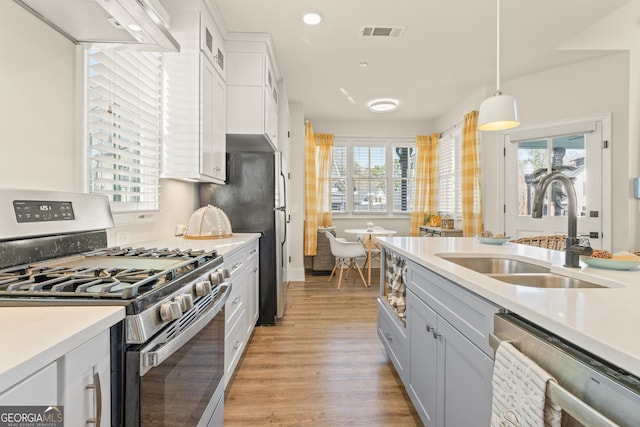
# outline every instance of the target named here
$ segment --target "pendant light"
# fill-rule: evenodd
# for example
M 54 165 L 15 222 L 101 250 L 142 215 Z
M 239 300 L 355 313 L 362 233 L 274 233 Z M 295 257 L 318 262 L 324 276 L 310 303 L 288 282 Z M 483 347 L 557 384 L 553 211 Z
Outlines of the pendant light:
M 515 98 L 513 96 L 503 95 L 500 89 L 500 0 L 496 0 L 497 2 L 496 61 L 497 76 L 496 81 L 496 90 L 493 97 L 488 98 L 484 100 L 479 109 L 478 124 L 479 130 L 486 131 L 495 131 L 509 129 L 517 126 L 520 124 L 518 116 Z

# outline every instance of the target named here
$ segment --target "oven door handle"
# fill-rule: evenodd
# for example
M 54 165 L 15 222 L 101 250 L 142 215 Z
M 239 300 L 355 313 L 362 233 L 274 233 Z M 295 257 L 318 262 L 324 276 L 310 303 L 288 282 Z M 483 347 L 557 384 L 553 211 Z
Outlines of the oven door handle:
M 187 342 L 204 329 L 215 316 L 220 313 L 228 299 L 232 289 L 232 283 L 225 283 L 220 285 L 222 289 L 222 293 L 215 303 L 211 306 L 190 326 L 174 338 L 159 346 L 153 342 L 140 351 L 140 375 L 143 376 L 151 369 L 158 366 L 170 357 Z

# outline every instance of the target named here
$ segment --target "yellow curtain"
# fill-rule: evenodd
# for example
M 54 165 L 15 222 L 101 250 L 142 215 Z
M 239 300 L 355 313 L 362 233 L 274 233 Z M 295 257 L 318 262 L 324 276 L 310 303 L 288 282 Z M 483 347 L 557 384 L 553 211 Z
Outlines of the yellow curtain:
M 480 150 L 477 126 L 478 116 L 478 111 L 474 110 L 464 116 L 463 134 L 461 155 L 462 191 L 462 215 L 463 235 L 467 237 L 476 235 L 481 233 L 482 229 L 482 210 L 481 191 Z
M 333 134 L 319 134 L 314 134 L 316 150 L 316 180 L 317 202 L 317 224 L 324 227 L 328 227 L 332 225 L 331 198 L 331 183 L 332 161 Z
M 306 123 L 305 144 L 305 213 L 304 236 L 304 256 L 312 256 L 316 255 L 317 247 L 317 199 L 316 182 L 315 149 L 315 140 L 311 124 L 308 120 Z
M 411 219 L 410 230 L 412 236 L 419 236 L 419 226 L 423 224 L 425 215 L 429 213 L 436 213 L 436 204 L 437 150 L 439 138 L 439 134 L 436 133 L 429 136 L 417 136 L 417 150 L 415 188 L 414 193 L 414 201 Z

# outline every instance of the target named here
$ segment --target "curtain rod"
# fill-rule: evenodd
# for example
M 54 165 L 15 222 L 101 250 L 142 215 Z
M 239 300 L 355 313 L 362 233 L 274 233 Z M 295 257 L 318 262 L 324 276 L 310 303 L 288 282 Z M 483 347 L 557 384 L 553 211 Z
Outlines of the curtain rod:
M 441 137 L 445 134 L 444 133 L 453 128 L 455 128 L 459 125 L 463 123 L 464 119 L 465 118 L 461 118 L 449 124 L 449 126 L 439 133 L 439 138 L 443 138 Z

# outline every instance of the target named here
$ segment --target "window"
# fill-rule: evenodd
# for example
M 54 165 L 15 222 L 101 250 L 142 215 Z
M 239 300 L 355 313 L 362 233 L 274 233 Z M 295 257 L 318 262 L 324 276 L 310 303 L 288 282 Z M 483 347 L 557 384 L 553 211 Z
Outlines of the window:
M 407 213 L 411 211 L 415 174 L 415 141 L 409 138 L 392 140 L 367 138 L 341 138 L 335 137 L 332 155 L 332 213 L 354 213 L 359 214 L 368 213 L 385 214 L 394 213 Z
M 111 49 L 87 51 L 88 95 L 88 146 L 89 192 L 105 194 L 109 197 L 114 212 L 158 210 L 159 177 L 160 169 L 161 100 L 162 67 L 161 57 L 158 53 Z
M 586 216 L 587 197 L 586 182 L 586 147 L 584 134 L 572 135 L 525 141 L 517 143 L 518 159 L 518 215 L 530 216 L 532 211 L 532 201 L 535 195 L 535 185 L 539 176 L 545 174 L 549 171 L 561 172 L 572 180 L 575 188 L 579 216 Z M 550 187 L 550 198 L 545 199 L 543 210 L 544 215 L 559 216 L 567 216 L 567 194 L 560 183 L 554 182 Z
M 461 150 L 461 135 L 459 131 L 455 133 L 441 138 L 438 144 L 438 159 L 437 163 L 438 167 L 437 177 L 438 187 L 437 191 L 438 209 L 439 213 L 457 217 L 462 217 L 461 164 L 460 158 Z

